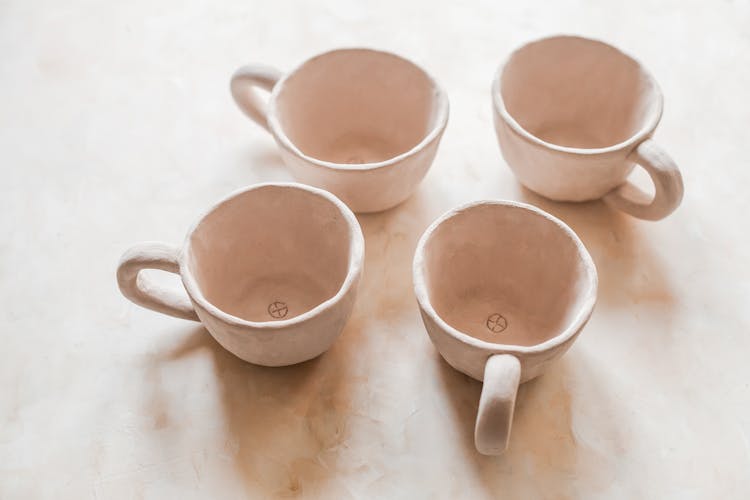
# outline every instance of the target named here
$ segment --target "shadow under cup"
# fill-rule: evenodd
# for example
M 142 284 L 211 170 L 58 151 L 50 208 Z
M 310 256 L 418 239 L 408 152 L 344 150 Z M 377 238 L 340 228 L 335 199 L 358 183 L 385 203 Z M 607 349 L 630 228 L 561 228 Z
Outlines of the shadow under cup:
M 344 49 L 326 53 L 308 60 L 287 77 L 272 104 L 275 108 L 275 116 L 281 128 L 294 146 L 311 158 L 337 164 L 369 164 L 387 161 L 417 147 L 440 125 L 443 96 L 436 91 L 436 84 L 424 71 L 412 63 L 393 54 L 367 49 Z
M 500 90 L 507 113 L 528 133 L 550 144 L 566 147 L 588 149 L 605 148 L 625 142 L 632 137 L 655 126 L 661 115 L 662 97 L 657 85 L 648 72 L 635 60 L 613 47 L 601 42 L 572 36 L 562 36 L 543 39 L 529 44 L 514 52 L 506 63 L 500 76 Z
M 248 191 L 221 203 L 200 221 L 189 236 L 187 265 L 205 299 L 221 311 L 246 321 L 263 322 L 287 320 L 303 314 L 336 295 L 343 285 L 349 271 L 351 243 L 349 224 L 339 208 L 332 201 L 309 191 L 281 185 L 269 185 Z

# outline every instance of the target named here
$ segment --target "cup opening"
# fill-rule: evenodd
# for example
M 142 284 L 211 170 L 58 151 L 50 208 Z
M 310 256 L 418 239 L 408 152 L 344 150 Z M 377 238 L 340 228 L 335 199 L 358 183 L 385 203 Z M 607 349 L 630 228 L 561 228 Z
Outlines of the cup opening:
M 393 54 L 367 49 L 342 49 L 323 54 L 306 61 L 283 81 L 273 103 L 280 128 L 294 146 L 303 154 L 316 160 L 337 164 L 356 165 L 379 163 L 390 160 L 417 148 L 445 121 L 447 114 L 445 97 L 430 76 L 420 68 L 407 60 Z
M 207 302 L 226 314 L 251 322 L 274 322 L 292 319 L 309 311 L 336 295 L 345 283 L 351 264 L 351 227 L 345 216 L 333 201 L 313 191 L 288 185 L 265 185 L 242 192 L 220 203 L 199 222 L 189 236 L 188 265 L 198 289 Z
M 499 91 L 506 111 L 519 126 L 529 134 L 548 144 L 569 148 L 596 149 L 612 147 L 625 142 L 637 135 L 650 133 L 657 124 L 661 114 L 662 96 L 653 78 L 638 62 L 615 48 L 602 42 L 573 36 L 558 36 L 529 43 L 513 53 L 503 67 L 499 76 Z
M 593 304 L 591 298 L 596 289 L 596 278 L 590 258 L 577 237 L 559 222 L 537 210 L 516 204 L 484 202 L 461 209 L 440 222 L 427 237 L 422 248 L 421 275 L 428 300 L 438 317 L 454 329 L 475 339 L 494 344 L 521 346 L 536 346 L 570 331 L 583 313 L 588 314 Z

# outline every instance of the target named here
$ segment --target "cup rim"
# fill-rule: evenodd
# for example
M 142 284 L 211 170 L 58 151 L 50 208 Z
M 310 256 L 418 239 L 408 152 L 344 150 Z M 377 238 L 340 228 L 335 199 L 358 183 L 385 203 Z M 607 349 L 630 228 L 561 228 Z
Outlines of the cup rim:
M 663 113 L 664 100 L 662 91 L 658 83 L 641 62 L 618 48 L 601 40 L 572 34 L 561 34 L 540 38 L 527 42 L 515 49 L 505 58 L 496 71 L 493 80 L 491 90 L 493 103 L 495 110 L 514 131 L 527 141 L 545 148 L 560 152 L 581 155 L 594 155 L 614 152 L 626 149 L 639 143 L 651 135 L 659 124 Z M 544 140 L 531 133 L 521 126 L 509 112 L 506 107 L 501 92 L 501 81 L 502 75 L 507 65 L 513 56 L 528 46 L 539 43 L 565 39 L 577 39 L 589 43 L 603 45 L 614 50 L 621 55 L 637 64 L 642 73 L 647 77 L 652 85 L 657 98 L 656 111 L 647 119 L 639 130 L 623 141 L 609 146 L 598 148 L 583 148 L 558 145 Z
M 413 278 L 415 294 L 419 305 L 423 312 L 445 332 L 462 343 L 486 351 L 501 351 L 505 353 L 524 355 L 536 354 L 544 352 L 561 345 L 575 336 L 590 318 L 596 301 L 598 285 L 598 277 L 593 259 L 575 232 L 560 219 L 530 204 L 508 200 L 481 200 L 464 204 L 448 211 L 433 222 L 425 231 L 418 243 L 413 262 Z M 425 246 L 437 228 L 450 219 L 462 213 L 487 205 L 525 210 L 548 220 L 565 232 L 575 245 L 590 282 L 574 319 L 557 335 L 540 343 L 529 346 L 497 343 L 481 340 L 459 330 L 448 323 L 436 312 L 431 302 L 425 281 L 424 270 L 424 254 Z
M 285 74 L 273 87 L 268 106 L 267 121 L 271 132 L 281 146 L 291 153 L 315 165 L 336 170 L 352 171 L 371 170 L 387 167 L 417 154 L 439 137 L 446 127 L 449 113 L 449 101 L 445 92 L 433 76 L 420 66 L 405 57 L 388 51 L 371 48 L 354 46 L 333 49 L 315 55 L 307 59 Z M 421 141 L 407 151 L 382 161 L 357 164 L 345 164 L 332 162 L 307 155 L 298 148 L 285 133 L 277 115 L 277 99 L 287 80 L 307 64 L 318 59 L 342 52 L 362 52 L 388 56 L 402 60 L 420 71 L 428 80 L 432 86 L 436 101 L 434 110 L 437 114 L 434 125 Z
M 294 182 L 266 182 L 251 185 L 238 189 L 227 195 L 202 213 L 186 234 L 178 259 L 180 275 L 187 292 L 195 302 L 213 316 L 230 325 L 257 329 L 276 330 L 300 324 L 330 309 L 340 302 L 355 284 L 363 266 L 364 254 L 364 238 L 359 224 L 352 210 L 333 194 L 325 190 Z M 347 274 L 336 294 L 299 315 L 292 318 L 274 321 L 251 321 L 230 314 L 217 307 L 204 296 L 187 262 L 191 252 L 191 236 L 205 218 L 226 203 L 253 191 L 268 187 L 290 188 L 305 191 L 325 199 L 335 205 L 343 216 L 349 228 L 349 250 Z

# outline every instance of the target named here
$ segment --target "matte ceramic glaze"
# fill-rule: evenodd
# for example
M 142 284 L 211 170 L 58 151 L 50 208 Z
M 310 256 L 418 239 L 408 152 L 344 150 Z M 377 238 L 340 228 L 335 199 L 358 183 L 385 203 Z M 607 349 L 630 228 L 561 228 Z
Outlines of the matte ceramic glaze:
M 454 368 L 484 383 L 475 432 L 476 449 L 485 454 L 500 454 L 507 446 L 517 385 L 541 374 L 548 365 L 568 349 L 590 317 L 596 300 L 597 274 L 592 259 L 575 233 L 561 221 L 533 206 L 507 201 L 480 201 L 448 212 L 431 225 L 421 238 L 415 254 L 413 266 L 415 292 L 427 332 L 443 358 Z
M 142 243 L 125 252 L 119 264 L 117 276 L 120 289 L 127 298 L 144 307 L 185 319 L 200 321 L 221 345 L 245 361 L 266 366 L 280 366 L 298 363 L 315 357 L 327 350 L 342 330 L 352 310 L 363 264 L 364 241 L 360 227 L 353 213 L 337 198 L 322 190 L 294 183 L 257 184 L 230 195 L 212 208 L 190 230 L 181 249 L 160 243 Z M 139 272 L 145 269 L 159 269 L 179 274 L 187 293 L 159 288 Z
M 603 198 L 610 204 L 639 218 L 655 220 L 668 216 L 680 204 L 683 193 L 682 176 L 673 160 L 650 139 L 662 116 L 663 96 L 656 82 L 641 64 L 617 49 L 602 42 L 573 36 L 557 36 L 532 42 L 513 52 L 497 72 L 492 88 L 495 127 L 503 156 L 520 182 L 530 189 L 550 199 L 564 201 L 582 201 Z M 648 196 L 626 180 L 637 163 L 650 174 L 655 186 L 655 196 Z
M 272 134 L 280 148 L 283 159 L 298 180 L 333 192 L 356 212 L 376 212 L 390 208 L 404 201 L 411 195 L 430 167 L 448 119 L 448 99 L 434 79 L 414 63 L 390 53 L 368 49 L 355 48 L 334 50 L 311 58 L 286 75 L 268 66 L 248 65 L 237 70 L 230 81 L 232 94 L 240 109 Z M 257 88 L 271 92 L 267 105 L 257 92 Z

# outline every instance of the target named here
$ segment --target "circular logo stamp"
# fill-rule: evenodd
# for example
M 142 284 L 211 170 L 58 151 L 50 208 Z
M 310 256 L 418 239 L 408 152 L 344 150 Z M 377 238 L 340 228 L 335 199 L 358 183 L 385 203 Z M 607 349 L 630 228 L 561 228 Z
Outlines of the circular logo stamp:
M 288 312 L 288 308 L 286 303 L 279 301 L 275 301 L 269 305 L 267 310 L 270 316 L 277 319 L 283 318 L 287 316 Z
M 498 313 L 494 313 L 487 318 L 486 323 L 487 328 L 494 333 L 499 333 L 503 331 L 507 328 L 507 320 L 503 316 Z

